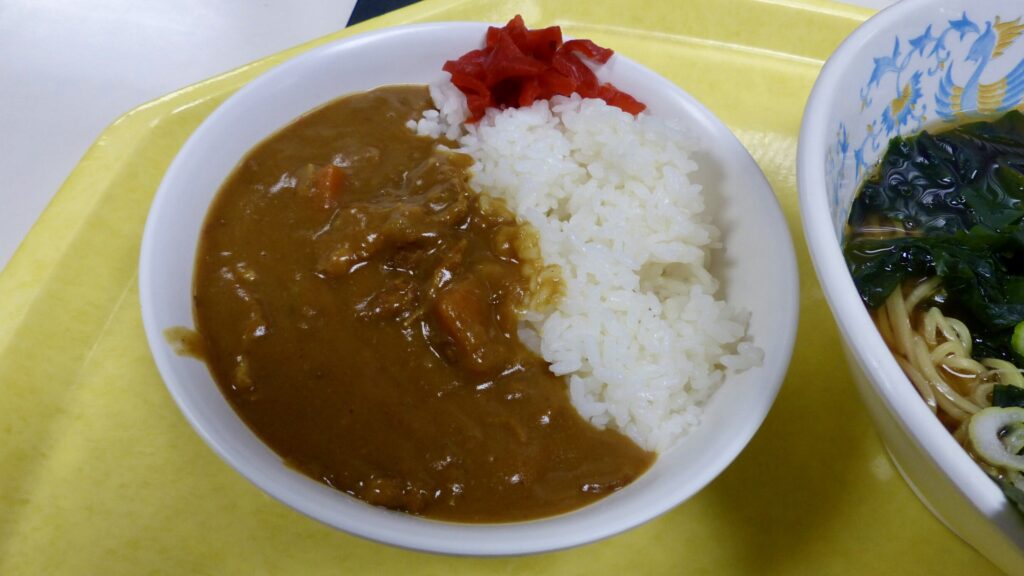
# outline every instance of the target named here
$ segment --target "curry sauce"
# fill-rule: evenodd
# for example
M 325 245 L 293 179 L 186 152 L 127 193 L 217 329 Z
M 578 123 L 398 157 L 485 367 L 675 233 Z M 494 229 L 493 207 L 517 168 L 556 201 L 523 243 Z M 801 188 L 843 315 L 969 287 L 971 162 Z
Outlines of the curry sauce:
M 252 430 L 292 466 L 318 480 L 376 505 L 440 519 L 476 522 L 514 521 L 547 516 L 581 507 L 633 481 L 655 458 L 618 432 L 597 429 L 581 418 L 569 401 L 566 381 L 551 374 L 545 362 L 521 343 L 516 331 L 521 312 L 549 305 L 558 294 L 558 271 L 542 265 L 534 236 L 499 202 L 473 191 L 468 184 L 469 158 L 438 147 L 436 140 L 414 135 L 405 124 L 431 106 L 426 87 L 396 86 L 348 96 L 306 115 L 254 148 L 228 179 L 211 208 L 200 241 L 194 287 L 195 315 L 206 361 L 226 397 Z

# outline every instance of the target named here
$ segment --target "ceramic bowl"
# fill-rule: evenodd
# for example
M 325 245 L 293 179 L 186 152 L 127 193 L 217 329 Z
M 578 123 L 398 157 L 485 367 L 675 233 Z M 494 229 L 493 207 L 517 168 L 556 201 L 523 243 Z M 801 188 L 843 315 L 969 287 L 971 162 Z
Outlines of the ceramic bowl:
M 1006 571 L 1024 574 L 1024 517 L 1007 501 L 1002 492 L 968 456 L 925 405 L 888 350 L 857 293 L 841 252 L 845 222 L 859 184 L 877 163 L 891 138 L 974 115 L 995 114 L 1020 105 L 1024 96 L 1024 36 L 1019 37 L 1024 21 L 1024 4 L 1016 0 L 905 0 L 872 17 L 847 38 L 826 63 L 813 89 L 803 117 L 798 154 L 798 185 L 805 236 L 821 284 L 844 339 L 850 366 L 871 415 L 901 473 L 929 509 L 961 537 Z
M 606 537 L 649 520 L 689 498 L 719 474 L 744 448 L 772 406 L 788 364 L 795 335 L 798 289 L 794 252 L 780 207 L 757 165 L 724 125 L 679 87 L 618 54 L 599 73 L 648 104 L 653 113 L 683 119 L 703 143 L 698 159 L 725 238 L 719 269 L 727 299 L 753 312 L 749 333 L 765 353 L 764 365 L 729 379 L 708 404 L 703 424 L 629 486 L 583 509 L 551 518 L 511 524 L 461 524 L 436 521 L 371 506 L 292 470 L 247 428 L 224 399 L 203 363 L 174 353 L 163 332 L 175 326 L 192 327 L 192 277 L 197 240 L 208 207 L 221 184 L 251 147 L 304 113 L 345 94 L 390 84 L 428 83 L 444 79 L 443 62 L 482 45 L 486 24 L 448 23 L 399 27 L 352 37 L 308 52 L 263 75 L 228 99 L 198 128 L 171 164 L 153 202 L 143 238 L 139 278 L 143 320 L 153 356 L 170 393 L 198 434 L 229 464 L 263 490 L 292 507 L 327 524 L 370 539 L 419 550 L 476 555 L 522 554 L 562 548 Z

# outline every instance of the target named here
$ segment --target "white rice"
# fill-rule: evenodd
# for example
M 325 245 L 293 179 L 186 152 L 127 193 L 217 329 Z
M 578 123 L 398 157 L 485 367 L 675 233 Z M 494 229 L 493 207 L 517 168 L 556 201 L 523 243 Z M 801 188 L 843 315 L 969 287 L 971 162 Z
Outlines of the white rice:
M 555 374 L 568 376 L 570 398 L 581 415 L 597 426 L 617 429 L 648 450 L 665 451 L 700 423 L 702 405 L 729 373 L 760 365 L 764 353 L 745 338 L 748 316 L 715 296 L 719 284 L 707 270 L 709 251 L 718 246 L 719 233 L 704 213 L 703 191 L 688 178 L 698 167 L 689 155 L 698 145 L 684 130 L 644 113 L 636 117 L 592 98 L 558 97 L 522 109 L 490 110 L 477 124 L 463 124 L 468 115 L 463 95 L 449 81 L 430 88 L 437 109 L 408 124 L 421 135 L 449 137 L 476 160 L 471 170 L 475 189 L 505 200 L 515 214 L 538 230 L 543 262 L 561 266 L 566 292 L 555 309 L 546 314 L 530 313 L 519 332 L 525 344 L 536 346 Z

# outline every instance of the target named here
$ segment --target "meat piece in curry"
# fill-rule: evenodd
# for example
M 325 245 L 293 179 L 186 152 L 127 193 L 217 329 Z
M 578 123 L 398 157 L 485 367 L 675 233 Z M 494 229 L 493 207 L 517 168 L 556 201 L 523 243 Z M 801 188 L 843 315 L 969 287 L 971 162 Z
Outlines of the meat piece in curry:
M 201 237 L 194 287 L 196 321 L 208 366 L 231 404 L 252 429 L 289 464 L 316 479 L 373 504 L 440 519 L 475 522 L 503 522 L 548 516 L 583 506 L 633 481 L 654 459 L 618 432 L 596 429 L 581 418 L 570 403 L 565 382 L 550 373 L 545 362 L 519 342 L 516 323 L 524 308 L 542 306 L 558 295 L 558 273 L 539 262 L 535 236 L 499 202 L 476 193 L 467 185 L 469 158 L 440 148 L 434 140 L 414 135 L 405 125 L 431 104 L 425 87 L 397 86 L 346 97 L 302 117 L 255 148 L 228 179 L 211 208 Z

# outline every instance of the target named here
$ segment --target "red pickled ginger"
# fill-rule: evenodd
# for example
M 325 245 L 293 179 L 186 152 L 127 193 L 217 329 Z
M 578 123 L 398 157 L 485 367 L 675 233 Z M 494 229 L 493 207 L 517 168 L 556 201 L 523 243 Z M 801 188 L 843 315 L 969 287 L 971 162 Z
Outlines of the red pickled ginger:
M 521 16 L 517 15 L 503 28 L 488 28 L 485 48 L 468 52 L 458 59 L 447 61 L 442 69 L 451 75 L 451 81 L 466 96 L 471 122 L 478 121 L 488 107 L 506 108 L 528 106 L 538 99 L 548 99 L 556 95 L 568 96 L 574 92 L 585 98 L 598 98 L 629 113 L 637 114 L 647 107 L 610 83 L 601 84 L 584 59 L 599 64 L 606 63 L 613 54 L 612 50 L 600 46 L 589 40 L 571 40 L 563 42 L 560 26 L 531 30 L 527 29 Z

